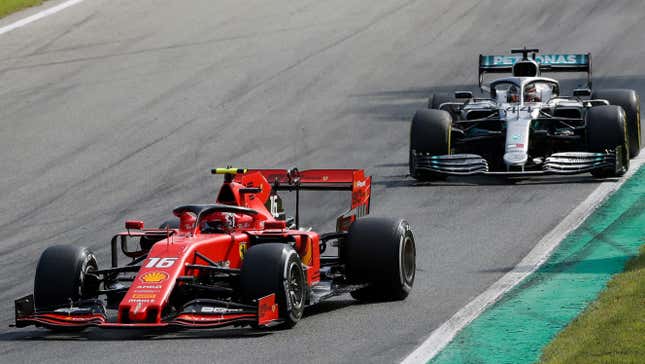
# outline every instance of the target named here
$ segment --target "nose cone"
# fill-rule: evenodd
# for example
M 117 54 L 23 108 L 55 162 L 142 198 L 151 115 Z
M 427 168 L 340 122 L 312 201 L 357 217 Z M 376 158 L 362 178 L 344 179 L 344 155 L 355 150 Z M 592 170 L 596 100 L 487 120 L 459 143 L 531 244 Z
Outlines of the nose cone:
M 141 302 L 136 304 L 136 305 L 131 308 L 128 314 L 129 317 L 128 317 L 131 322 L 145 322 L 147 318 L 147 306 L 142 306 Z
M 511 166 L 524 166 L 527 161 L 528 157 L 527 153 L 526 153 L 522 151 L 516 151 L 512 152 L 508 152 L 504 154 L 503 159 L 506 165 Z

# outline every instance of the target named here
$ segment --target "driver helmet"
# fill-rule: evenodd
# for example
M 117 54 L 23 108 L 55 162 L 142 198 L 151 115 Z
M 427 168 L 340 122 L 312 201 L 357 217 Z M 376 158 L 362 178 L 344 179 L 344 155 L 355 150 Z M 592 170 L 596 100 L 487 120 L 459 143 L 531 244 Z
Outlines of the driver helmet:
M 201 231 L 204 233 L 232 233 L 236 225 L 236 219 L 234 213 L 225 213 L 219 212 L 212 215 L 202 224 Z
M 515 103 L 519 102 L 519 90 L 515 85 L 511 85 L 508 90 L 507 95 L 507 102 L 511 103 Z
M 532 83 L 528 85 L 527 84 L 525 91 L 525 101 L 528 102 L 540 102 L 541 100 L 540 96 L 537 91 L 535 84 L 536 83 Z

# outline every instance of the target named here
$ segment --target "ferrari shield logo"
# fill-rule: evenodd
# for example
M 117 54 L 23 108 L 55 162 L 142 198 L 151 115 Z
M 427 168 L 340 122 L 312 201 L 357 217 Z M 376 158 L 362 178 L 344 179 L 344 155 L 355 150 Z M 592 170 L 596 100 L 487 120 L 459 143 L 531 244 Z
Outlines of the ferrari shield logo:
M 247 250 L 247 243 L 244 242 L 239 244 L 239 249 L 240 259 L 244 259 L 245 254 Z

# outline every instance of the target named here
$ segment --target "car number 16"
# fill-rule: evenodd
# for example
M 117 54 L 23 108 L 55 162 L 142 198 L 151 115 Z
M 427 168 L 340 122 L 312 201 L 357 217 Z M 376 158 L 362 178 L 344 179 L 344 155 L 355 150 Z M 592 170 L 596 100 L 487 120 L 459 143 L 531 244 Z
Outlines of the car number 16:
M 174 265 L 175 261 L 179 258 L 150 258 L 149 262 L 145 265 L 145 268 L 168 268 Z

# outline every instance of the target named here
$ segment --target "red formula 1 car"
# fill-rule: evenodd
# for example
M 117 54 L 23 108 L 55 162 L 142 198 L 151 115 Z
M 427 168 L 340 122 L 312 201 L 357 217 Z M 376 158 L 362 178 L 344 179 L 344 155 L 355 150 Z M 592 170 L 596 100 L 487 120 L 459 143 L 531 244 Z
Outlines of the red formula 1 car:
M 145 229 L 142 221 L 130 220 L 125 223 L 127 231 L 118 234 L 111 240 L 111 268 L 100 268 L 92 252 L 86 248 L 68 245 L 52 246 L 45 250 L 37 265 L 34 294 L 15 300 L 16 327 L 34 325 L 53 329 L 80 329 L 93 326 L 114 328 L 141 327 L 181 327 L 200 328 L 233 325 L 271 326 L 278 325 L 292 327 L 301 318 L 305 307 L 339 294 L 349 293 L 358 300 L 402 300 L 410 293 L 415 277 L 415 244 L 412 232 L 406 220 L 367 217 L 370 205 L 371 178 L 364 176 L 363 170 L 249 170 L 225 168 L 212 170 L 213 174 L 225 174 L 225 179 L 214 204 L 179 206 L 172 211 L 177 218 L 156 229 Z M 321 234 L 299 227 L 299 193 L 305 190 L 351 191 L 351 208 L 338 218 L 336 232 Z M 286 217 L 278 191 L 295 191 L 296 209 L 294 217 Z M 321 256 L 328 246 L 338 247 L 338 256 Z M 126 265 L 119 265 L 119 251 L 130 259 Z

